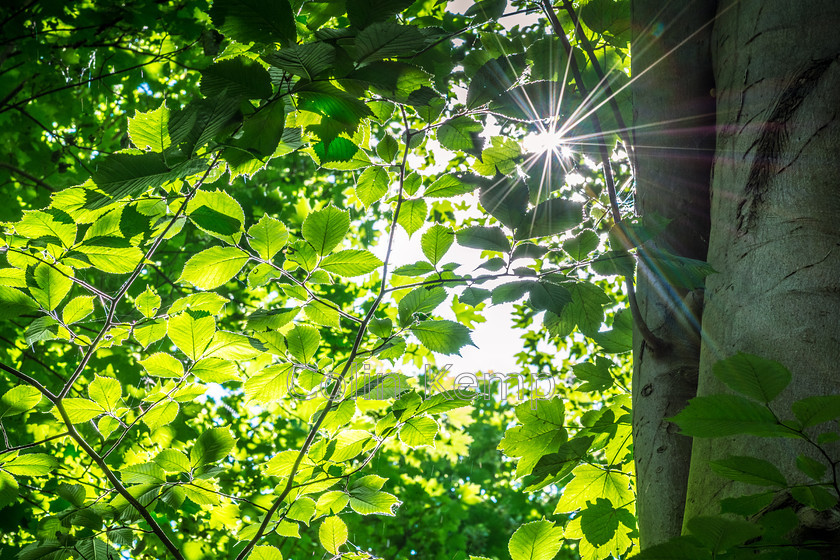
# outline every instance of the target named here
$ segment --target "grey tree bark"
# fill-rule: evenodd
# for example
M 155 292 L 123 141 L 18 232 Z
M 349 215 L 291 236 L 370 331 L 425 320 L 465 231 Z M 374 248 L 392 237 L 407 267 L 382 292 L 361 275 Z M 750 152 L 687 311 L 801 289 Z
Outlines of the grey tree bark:
M 712 186 L 711 225 L 708 260 L 717 272 L 707 278 L 698 392 L 699 396 L 728 391 L 711 373 L 714 362 L 740 351 L 780 361 L 793 372 L 793 382 L 781 396 L 775 413 L 790 418 L 790 402 L 808 396 L 840 393 L 840 198 L 838 191 L 840 132 L 840 3 L 835 0 L 721 0 L 712 43 L 717 100 L 717 145 Z M 802 452 L 819 458 L 794 439 L 732 438 L 694 441 L 684 517 L 719 514 L 719 500 L 728 496 L 757 492 L 755 488 L 724 480 L 710 471 L 709 461 L 732 455 L 748 455 L 774 462 L 792 483 L 808 482 L 795 467 L 795 457 Z M 822 537 L 840 541 L 838 514 L 817 515 L 802 508 L 798 511 L 806 532 L 821 530 Z M 840 558 L 840 545 L 819 550 L 824 558 Z M 840 447 L 835 445 L 834 456 L 840 458 Z
M 640 248 L 637 281 L 637 297 L 642 317 L 659 341 L 645 341 L 637 329 L 634 344 L 633 411 L 634 450 L 637 478 L 637 507 L 642 549 L 680 535 L 684 508 L 692 442 L 663 419 L 679 412 L 695 394 L 700 352 L 699 323 L 703 293 L 687 293 L 668 284 L 648 258 L 651 251 L 664 250 L 677 255 L 705 261 L 709 229 L 709 184 L 714 144 L 714 85 L 710 53 L 711 25 L 715 12 L 715 0 L 634 0 L 632 59 L 634 118 L 634 142 L 637 213 L 645 219 L 658 218 L 672 220 L 655 244 L 647 243 Z

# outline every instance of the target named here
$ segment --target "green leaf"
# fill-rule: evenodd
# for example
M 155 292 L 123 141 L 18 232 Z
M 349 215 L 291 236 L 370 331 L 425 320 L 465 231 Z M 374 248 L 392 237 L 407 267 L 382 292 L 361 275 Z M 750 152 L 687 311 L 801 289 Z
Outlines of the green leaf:
M 400 428 L 399 437 L 402 442 L 413 448 L 425 446 L 434 447 L 434 442 L 438 429 L 437 423 L 431 418 L 423 416 L 411 418 Z
M 412 277 L 416 277 L 424 275 L 434 271 L 435 270 L 433 266 L 427 262 L 423 261 L 418 261 L 418 262 L 396 268 L 393 272 L 394 275 Z
M 421 286 L 414 289 L 405 296 L 399 301 L 398 308 L 400 322 L 400 326 L 404 327 L 412 322 L 415 313 L 428 313 L 432 311 L 446 299 L 447 295 L 444 289 L 440 287 L 429 288 Z
M 372 117 L 373 113 L 367 105 L 355 96 L 339 89 L 328 82 L 320 81 L 306 84 L 298 90 L 298 109 L 315 113 L 327 118 L 334 124 L 342 125 L 340 130 L 349 134 L 354 132 L 362 119 Z M 323 134 L 319 134 L 322 140 L 326 139 Z M 325 124 L 326 120 L 322 119 L 321 124 Z M 338 136 L 336 131 L 332 136 Z
M 32 239 L 46 238 L 58 241 L 64 247 L 69 249 L 75 242 L 77 231 L 77 226 L 73 218 L 61 210 L 53 209 L 49 209 L 42 211 L 24 211 L 22 219 L 13 225 L 18 235 Z
M 696 538 L 715 555 L 727 551 L 756 537 L 762 533 L 762 528 L 756 524 L 745 521 L 729 519 L 724 517 L 701 516 L 690 519 L 686 525 L 689 533 Z
M 609 500 L 598 498 L 581 511 L 579 518 L 581 531 L 586 542 L 596 547 L 606 547 L 615 546 L 614 540 L 618 532 L 620 523 L 629 528 L 635 529 L 636 525 L 635 517 L 627 509 L 621 508 L 615 509 Z
M 629 310 L 620 310 L 614 315 L 612 329 L 595 333 L 589 333 L 591 338 L 608 353 L 618 353 L 629 352 L 632 348 L 632 316 Z
M 34 283 L 27 282 L 29 286 L 29 290 L 34 299 L 45 309 L 49 311 L 56 309 L 61 302 L 67 295 L 73 283 L 69 276 L 72 276 L 72 270 L 66 267 L 57 264 L 52 266 L 45 263 L 40 263 L 34 269 L 32 279 Z
M 744 516 L 752 516 L 765 509 L 773 500 L 776 494 L 774 490 L 769 492 L 726 498 L 721 501 L 721 513 L 731 513 Z
M 316 516 L 319 516 L 328 513 L 336 514 L 341 512 L 348 503 L 349 499 L 348 495 L 344 492 L 340 491 L 330 491 L 322 495 L 318 500 L 316 504 Z
M 390 182 L 389 176 L 387 171 L 380 167 L 369 167 L 363 171 L 359 177 L 355 188 L 356 194 L 365 206 L 369 208 L 373 203 L 381 199 L 387 193 Z
M 656 251 L 642 251 L 638 254 L 645 266 L 653 270 L 666 282 L 675 287 L 690 290 L 699 289 L 705 287 L 705 277 L 716 272 L 707 262 L 674 255 L 662 250 Z
M 194 468 L 215 463 L 227 457 L 230 452 L 233 448 L 236 442 L 231 433 L 229 428 L 225 427 L 216 427 L 205 430 L 201 433 L 195 443 L 190 453 L 190 464 Z
M 188 205 L 187 214 L 195 225 L 201 230 L 230 244 L 237 244 L 241 237 L 241 233 L 245 219 L 243 209 L 235 199 L 224 191 L 198 191 Z
M 29 325 L 24 333 L 24 338 L 27 345 L 32 345 L 36 342 L 41 341 L 46 341 L 58 338 L 59 322 L 49 316 L 43 316 L 36 319 Z
M 791 382 L 791 374 L 784 366 L 777 362 L 746 353 L 739 353 L 735 355 L 715 363 L 713 369 L 714 375 L 733 390 L 743 395 L 765 403 L 770 402 Z
M 106 196 L 93 194 L 84 207 L 93 211 L 125 197 L 135 197 L 149 190 L 163 186 L 167 182 L 182 178 L 201 170 L 206 163 L 190 160 L 172 167 L 168 166 L 162 155 L 154 153 L 134 154 L 117 153 L 109 155 L 97 161 L 97 166 L 91 177 L 96 185 Z
M 683 434 L 695 437 L 723 437 L 741 434 L 748 434 L 765 437 L 790 436 L 791 432 L 779 424 L 772 412 L 762 405 L 741 396 L 721 394 L 694 398 L 690 401 L 688 406 L 675 416 L 666 420 L 676 423 L 680 428 Z
M 559 550 L 563 541 L 563 529 L 546 520 L 542 520 L 523 524 L 513 533 L 508 544 L 508 550 L 513 560 L 552 560 Z
M 278 152 L 278 147 L 284 136 L 286 111 L 284 104 L 278 100 L 274 100 L 262 105 L 256 112 L 248 117 L 243 124 L 241 136 L 233 140 L 232 145 L 242 150 L 241 157 L 244 159 L 240 162 L 237 158 L 234 150 L 227 150 L 224 154 L 225 158 L 229 163 L 233 162 L 235 167 L 245 166 L 246 162 L 261 166 L 264 160 L 275 155 L 284 155 Z M 242 173 L 246 173 L 243 169 Z
M 601 356 L 597 356 L 595 363 L 587 362 L 574 365 L 573 370 L 575 375 L 579 380 L 585 382 L 577 389 L 581 391 L 604 391 L 612 387 L 614 380 L 609 368 L 614 365 L 611 361 Z
M 60 483 L 58 487 L 58 494 L 73 505 L 79 508 L 83 506 L 87 496 L 87 492 L 85 486 L 78 484 Z
M 240 376 L 234 363 L 228 360 L 212 357 L 204 358 L 196 362 L 191 369 L 191 373 L 205 383 L 224 383 L 232 381 L 240 381 Z
M 822 481 L 827 469 L 827 466 L 821 462 L 814 459 L 803 454 L 797 456 L 796 462 L 797 468 L 815 481 Z
M 563 248 L 574 260 L 579 261 L 585 260 L 587 256 L 598 247 L 600 240 L 599 236 L 592 230 L 586 229 L 573 238 L 563 242 Z
M 791 407 L 793 412 L 796 417 L 802 424 L 803 428 L 814 426 L 840 418 L 840 395 L 819 395 L 798 400 L 793 403 Z
M 12 504 L 17 500 L 19 487 L 13 476 L 5 471 L 0 470 L 0 510 Z
M 564 199 L 556 198 L 545 201 L 527 212 L 516 231 L 515 238 L 521 240 L 554 235 L 576 227 L 583 219 L 582 204 Z
M 563 312 L 564 308 L 572 301 L 572 295 L 566 287 L 546 281 L 531 283 L 527 284 L 530 295 L 529 301 L 534 310 L 547 310 L 559 315 Z
M 610 299 L 600 287 L 589 282 L 578 282 L 565 285 L 571 294 L 572 300 L 563 311 L 563 317 L 577 324 L 581 332 L 587 335 L 598 333 L 604 320 L 604 306 L 610 303 Z
M 395 509 L 399 506 L 400 502 L 396 497 L 389 493 L 376 490 L 363 486 L 351 490 L 349 502 L 351 508 L 357 513 L 362 515 L 381 514 L 391 516 L 395 516 Z
M 35 388 L 28 385 L 19 385 L 5 392 L 0 399 L 0 419 L 20 414 L 32 409 L 40 403 L 41 397 L 41 393 Z
M 516 170 L 516 165 L 521 155 L 521 149 L 519 143 L 509 138 L 491 137 L 491 145 L 483 150 L 480 158 L 476 159 L 473 164 L 473 170 L 480 175 L 491 177 L 499 174 L 504 175 L 512 174 Z
M 12 460 L 2 465 L 3 469 L 16 476 L 45 476 L 58 466 L 58 461 L 50 455 L 39 453 L 29 453 L 31 454 L 20 455 Z
M 138 247 L 128 246 L 118 246 L 126 241 L 110 241 L 105 238 L 101 238 L 94 242 L 88 242 L 77 247 L 75 252 L 71 253 L 75 258 L 80 255 L 95 268 L 104 272 L 114 274 L 126 274 L 134 271 L 137 266 L 143 262 L 144 254 Z
M 264 214 L 262 218 L 248 229 L 249 243 L 253 250 L 257 252 L 262 259 L 270 261 L 274 256 L 278 252 L 285 247 L 289 236 L 287 228 L 283 223 L 276 219 Z
M 262 404 L 268 404 L 279 400 L 289 392 L 290 387 L 294 387 L 294 376 L 295 372 L 293 366 L 286 364 L 275 364 L 264 369 L 257 374 L 251 377 L 245 382 L 244 387 L 245 396 L 248 401 L 253 401 Z
M 711 560 L 712 556 L 709 550 L 698 547 L 697 543 L 692 537 L 678 537 L 663 543 L 647 548 L 634 557 L 634 559 L 643 560 Z
M 482 124 L 469 117 L 465 116 L 460 116 L 444 121 L 436 131 L 437 139 L 444 148 L 454 151 L 476 152 L 481 149 L 483 142 L 479 135 L 483 129 Z
M 407 56 L 413 54 L 425 46 L 426 39 L 416 26 L 405 26 L 390 22 L 383 22 L 373 24 L 362 30 L 356 38 L 355 44 L 356 52 L 355 58 L 360 64 L 394 57 Z
M 298 45 L 276 51 L 262 57 L 271 65 L 282 69 L 291 74 L 306 78 L 310 81 L 326 70 L 331 68 L 335 61 L 336 53 L 334 46 L 324 42 L 317 42 Z
M 383 265 L 382 261 L 369 251 L 353 249 L 351 250 L 344 250 L 333 253 L 324 258 L 319 265 L 320 268 L 334 274 L 345 277 L 351 277 L 363 275 L 373 271 Z
M 495 227 L 473 226 L 464 228 L 456 232 L 456 237 L 459 244 L 466 247 L 508 253 L 511 249 L 510 243 L 502 229 Z
M 455 236 L 452 229 L 439 224 L 435 224 L 424 233 L 421 238 L 421 248 L 424 254 L 432 264 L 437 265 L 453 243 Z
M 286 345 L 289 352 L 299 363 L 306 364 L 312 360 L 320 344 L 321 337 L 317 329 L 303 325 L 296 325 L 285 335 Z
M 491 300 L 494 305 L 518 301 L 533 288 L 538 283 L 528 280 L 523 281 L 518 281 L 510 282 L 498 286 L 492 290 L 492 296 Z
M 485 289 L 473 287 L 467 287 L 459 296 L 459 302 L 475 307 L 491 296 L 491 291 Z
M 169 111 L 163 101 L 159 108 L 148 112 L 135 112 L 135 118 L 128 118 L 128 133 L 132 142 L 137 148 L 154 152 L 162 152 L 170 146 L 171 142 L 168 129 L 169 117 Z
M 309 321 L 317 325 L 335 328 L 340 328 L 340 316 L 338 310 L 324 303 L 317 301 L 312 301 L 305 305 L 303 309 L 306 316 Z
M 136 325 L 132 332 L 136 340 L 142 345 L 144 349 L 149 347 L 153 343 L 163 338 L 167 333 L 167 324 L 165 319 L 158 319 L 156 320 Z
M 252 550 L 247 560 L 283 560 L 282 553 L 276 547 L 268 545 L 256 545 Z M 280 528 L 278 525 L 278 534 L 280 534 Z
M 148 358 L 139 361 L 149 375 L 164 378 L 181 378 L 184 374 L 183 364 L 179 360 L 168 354 L 163 352 L 159 352 L 150 355 Z
M 198 360 L 202 355 L 215 334 L 215 322 L 213 318 L 196 311 L 188 311 L 170 318 L 167 323 L 167 333 L 171 341 L 185 354 L 192 360 Z
M 634 277 L 636 266 L 636 261 L 633 255 L 623 250 L 621 251 L 609 251 L 600 255 L 591 262 L 592 269 L 598 274 L 605 276 L 612 276 L 616 275 L 628 277 Z
M 506 181 L 496 181 L 490 185 L 481 187 L 479 198 L 481 205 L 484 209 L 505 226 L 512 230 L 517 228 L 527 214 L 529 197 L 528 189 L 520 182 L 513 184 Z
M 383 21 L 400 12 L 412 4 L 412 0 L 347 0 L 346 5 L 346 9 L 347 15 L 352 25 L 360 29 L 364 28 L 375 22 Z
M 771 486 L 782 488 L 787 487 L 787 482 L 783 474 L 773 464 L 761 459 L 747 456 L 731 456 L 724 459 L 710 462 L 711 469 L 719 475 L 730 480 L 761 486 Z
M 148 427 L 150 431 L 154 431 L 161 427 L 169 425 L 177 416 L 180 408 L 177 402 L 171 400 L 167 400 L 152 407 L 143 417 L 143 421 Z
M 794 499 L 804 505 L 819 511 L 824 511 L 836 506 L 838 502 L 837 497 L 831 492 L 820 486 L 800 486 L 791 488 L 790 492 Z
M 434 198 L 448 198 L 473 192 L 479 185 L 474 181 L 465 181 L 461 178 L 452 174 L 447 174 L 440 177 L 425 189 L 424 196 Z
M 350 222 L 348 212 L 329 206 L 321 210 L 309 214 L 302 226 L 302 234 L 304 238 L 314 249 L 318 255 L 325 255 L 332 251 L 343 239 L 349 229 Z
M 256 331 L 261 331 L 278 329 L 287 324 L 296 317 L 300 310 L 299 306 L 291 308 L 277 308 L 268 310 L 260 309 L 256 311 L 249 316 L 247 325 L 249 329 Z
M 338 549 L 347 541 L 348 531 L 346 524 L 337 516 L 331 516 L 324 520 L 319 529 L 319 540 L 326 550 L 332 554 L 338 554 Z
M 294 45 L 297 35 L 294 16 L 289 0 L 277 0 L 268 4 L 255 0 L 215 0 L 209 12 L 214 25 L 224 34 L 241 43 L 247 44 L 253 42 L 268 44 L 278 42 L 288 45 Z
M 570 512 L 584 507 L 589 500 L 594 496 L 606 498 L 613 504 L 626 504 L 632 502 L 634 498 L 633 493 L 629 487 L 630 479 L 625 474 L 616 471 L 604 470 L 592 465 L 585 464 L 578 467 L 573 471 L 574 478 L 567 484 L 555 509 L 555 513 Z
M 190 461 L 184 453 L 178 450 L 169 448 L 163 450 L 155 456 L 154 461 L 157 464 L 167 473 L 185 473 L 189 471 L 190 467 Z
M 518 58 L 502 56 L 488 61 L 477 71 L 470 81 L 466 102 L 467 109 L 473 109 L 490 101 L 512 86 L 518 78 L 518 70 L 522 65 Z
M 399 151 L 399 142 L 389 134 L 386 133 L 376 146 L 376 151 L 380 158 L 382 158 L 385 162 L 389 163 L 393 162 Z
M 401 205 L 397 223 L 404 228 L 410 237 L 415 232 L 420 229 L 425 221 L 427 214 L 427 203 L 421 198 L 413 199 L 404 200 Z
M 155 463 L 142 463 L 120 469 L 120 474 L 123 482 L 127 484 L 162 484 L 166 482 L 166 475 L 163 469 Z
M 140 311 L 146 318 L 154 318 L 160 307 L 161 302 L 161 298 L 151 286 L 147 286 L 145 290 L 135 298 L 134 304 L 138 311 Z
M 106 412 L 102 406 L 95 402 L 84 398 L 65 398 L 62 402 L 68 417 L 71 423 L 76 424 L 86 422 Z
M 467 345 L 474 345 L 467 328 L 461 324 L 446 320 L 434 321 L 420 321 L 409 329 L 426 348 L 434 352 L 449 355 L 460 355 L 460 349 Z
M 248 99 L 264 99 L 270 97 L 272 92 L 271 81 L 268 71 L 259 64 L 245 57 L 238 57 L 234 59 L 223 60 L 212 65 L 201 72 L 200 90 L 207 97 L 212 97 L 218 95 L 239 96 Z
M 186 281 L 200 289 L 208 290 L 218 288 L 226 283 L 241 270 L 249 258 L 248 254 L 237 248 L 231 247 L 212 247 L 192 256 L 186 263 L 178 281 Z
M 122 387 L 119 381 L 113 378 L 95 375 L 94 380 L 88 385 L 88 394 L 90 398 L 104 408 L 106 411 L 113 412 L 119 403 L 122 397 Z

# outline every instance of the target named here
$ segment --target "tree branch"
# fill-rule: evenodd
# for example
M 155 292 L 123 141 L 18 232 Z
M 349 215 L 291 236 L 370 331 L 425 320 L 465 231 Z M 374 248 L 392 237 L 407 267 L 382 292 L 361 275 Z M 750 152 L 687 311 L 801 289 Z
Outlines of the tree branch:
M 35 379 L 19 371 L 18 370 L 0 362 L 0 369 L 9 373 L 21 380 L 37 389 L 49 400 L 54 403 L 58 402 L 58 397 L 55 395 Z
M 582 96 L 587 97 L 588 92 L 575 59 L 572 47 L 551 5 L 549 0 L 542 0 L 543 7 L 555 33 L 561 41 L 568 55 L 572 72 L 578 88 Z M 625 283 L 632 316 L 647 345 L 655 352 L 665 346 L 664 342 L 652 332 L 644 320 L 639 309 L 631 276 L 625 276 Z M 622 220 L 608 153 L 605 143 L 599 142 L 599 150 L 604 170 L 605 181 L 607 186 L 613 218 L 616 225 L 620 224 Z M 598 116 L 594 110 L 590 114 L 596 134 L 601 135 L 603 131 Z
M 55 192 L 55 189 L 47 183 L 24 170 L 7 163 L 0 161 L 0 167 L 8 169 L 13 173 L 29 180 L 35 183 L 39 186 L 50 192 Z

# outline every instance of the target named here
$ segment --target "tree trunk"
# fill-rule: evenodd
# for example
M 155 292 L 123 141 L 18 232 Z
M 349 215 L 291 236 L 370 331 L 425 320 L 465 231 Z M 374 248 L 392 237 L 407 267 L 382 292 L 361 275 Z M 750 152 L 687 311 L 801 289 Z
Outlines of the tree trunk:
M 728 392 L 712 374 L 712 364 L 737 352 L 746 352 L 782 362 L 793 372 L 793 383 L 780 395 L 775 411 L 781 418 L 790 418 L 790 403 L 806 396 L 840 393 L 840 209 L 838 193 L 840 130 L 840 31 L 840 4 L 835 0 L 782 1 L 778 0 L 721 0 L 712 45 L 716 86 L 718 134 L 712 186 L 711 231 L 708 260 L 717 272 L 707 278 L 698 395 Z M 754 493 L 761 489 L 723 480 L 710 471 L 709 461 L 732 455 L 760 457 L 777 465 L 790 483 L 809 482 L 795 467 L 796 456 L 802 452 L 819 458 L 797 440 L 736 437 L 694 441 L 685 517 L 719 514 L 719 501 L 727 496 Z M 799 513 L 807 526 L 815 516 L 802 509 Z M 825 558 L 840 558 L 839 548 L 823 553 Z M 834 445 L 834 458 L 840 457 L 840 448 Z M 837 539 L 838 527 L 835 519 L 833 538 Z
M 634 0 L 633 9 L 632 75 L 633 79 L 635 176 L 637 213 L 645 219 L 664 218 L 672 221 L 654 244 L 646 243 L 639 251 L 637 299 L 643 319 L 660 342 L 658 349 L 635 332 L 633 395 L 634 453 L 637 477 L 637 507 L 642 549 L 680 535 L 692 442 L 663 420 L 678 413 L 695 394 L 700 352 L 699 323 L 702 295 L 674 288 L 658 274 L 648 257 L 650 251 L 663 250 L 681 256 L 705 261 L 709 229 L 709 185 L 714 143 L 714 85 L 710 53 L 711 24 L 715 11 L 715 0 L 676 1 Z

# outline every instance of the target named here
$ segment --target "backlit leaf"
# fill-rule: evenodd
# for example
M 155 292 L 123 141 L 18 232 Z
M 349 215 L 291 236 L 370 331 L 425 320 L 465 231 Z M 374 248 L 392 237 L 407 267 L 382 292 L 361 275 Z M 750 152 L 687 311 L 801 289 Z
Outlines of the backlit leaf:
M 302 235 L 311 245 L 319 255 L 325 255 L 329 253 L 341 242 L 348 230 L 350 222 L 348 213 L 332 206 L 309 214 L 302 226 Z
M 326 550 L 332 554 L 338 554 L 338 548 L 347 541 L 348 531 L 346 524 L 336 515 L 326 518 L 319 529 L 319 540 Z
M 186 281 L 198 288 L 208 290 L 216 288 L 226 283 L 239 272 L 249 259 L 248 254 L 234 247 L 213 247 L 200 252 L 189 259 L 185 265 L 179 281 Z

